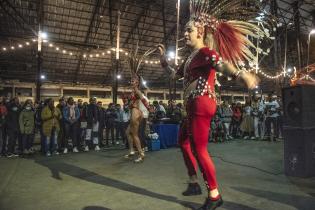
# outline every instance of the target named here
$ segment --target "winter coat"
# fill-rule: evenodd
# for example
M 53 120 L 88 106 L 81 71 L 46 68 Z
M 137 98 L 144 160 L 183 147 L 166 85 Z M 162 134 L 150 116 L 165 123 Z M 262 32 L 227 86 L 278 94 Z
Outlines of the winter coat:
M 41 115 L 42 121 L 43 122 L 42 125 L 43 134 L 46 136 L 51 136 L 51 134 L 53 127 L 55 127 L 57 134 L 60 130 L 59 120 L 63 117 L 62 116 L 60 110 L 57 108 L 53 109 L 55 110 L 53 111 L 47 106 L 45 106 L 42 111 Z
M 91 104 L 87 105 L 85 113 L 87 115 L 85 116 L 87 121 L 88 127 L 92 127 L 93 123 L 95 123 L 99 121 L 99 110 L 96 104 Z
M 19 117 L 19 122 L 20 130 L 21 134 L 32 134 L 34 133 L 35 123 L 35 113 L 32 109 L 30 110 L 23 109 L 20 114 Z
M 106 127 L 105 126 L 105 109 L 101 107 L 98 107 L 99 122 L 99 126 L 102 128 Z
M 115 123 L 115 119 L 118 117 L 115 109 L 109 108 L 105 111 L 105 123 L 106 127 L 111 128 L 109 127 L 113 127 Z
M 8 113 L 7 114 L 7 109 L 5 105 L 0 105 L 0 128 L 4 127 L 5 121 L 6 121 L 6 117 Z
M 8 129 L 14 131 L 19 131 L 19 120 L 20 106 L 13 103 L 8 106 L 8 114 L 6 120 L 6 124 Z
M 70 123 L 71 124 L 78 121 L 80 117 L 80 111 L 78 107 L 76 105 L 74 109 L 75 111 L 75 117 L 74 121 L 71 121 L 70 116 L 70 108 L 69 106 L 65 106 L 63 109 L 63 117 L 66 123 Z

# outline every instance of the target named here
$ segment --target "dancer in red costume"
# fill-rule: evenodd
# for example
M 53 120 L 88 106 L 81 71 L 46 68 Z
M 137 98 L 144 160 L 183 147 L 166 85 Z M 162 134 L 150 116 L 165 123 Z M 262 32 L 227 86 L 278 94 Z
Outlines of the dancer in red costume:
M 214 164 L 209 155 L 207 148 L 210 125 L 211 120 L 216 111 L 216 97 L 214 87 L 216 70 L 228 76 L 238 79 L 243 80 L 249 88 L 253 88 L 258 84 L 258 79 L 252 74 L 238 69 L 238 60 L 252 61 L 254 57 L 246 46 L 252 43 L 247 39 L 246 35 L 262 34 L 258 27 L 252 24 L 240 21 L 222 21 L 210 15 L 209 11 L 213 9 L 209 1 L 195 0 L 191 0 L 190 5 L 191 19 L 186 25 L 184 37 L 186 42 L 186 46 L 191 49 L 191 54 L 180 68 L 176 71 L 169 66 L 165 57 L 165 49 L 163 45 L 157 45 L 161 55 L 161 63 L 163 68 L 168 71 L 173 78 L 184 78 L 184 102 L 187 113 L 187 118 L 182 124 L 179 135 L 179 142 L 190 180 L 187 190 L 182 193 L 186 196 L 201 194 L 201 189 L 197 181 L 196 171 L 198 162 L 200 168 L 209 193 L 203 206 L 199 210 L 213 210 L 222 205 L 223 201 L 218 189 Z M 236 7 L 233 12 L 237 13 Z M 227 4 L 228 1 L 223 1 Z

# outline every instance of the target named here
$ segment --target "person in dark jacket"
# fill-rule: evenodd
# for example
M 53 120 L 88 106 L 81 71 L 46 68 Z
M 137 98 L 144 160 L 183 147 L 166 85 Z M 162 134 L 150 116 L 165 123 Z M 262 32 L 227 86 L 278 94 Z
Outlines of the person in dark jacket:
M 40 150 L 42 154 L 44 154 L 45 148 L 45 137 L 42 130 L 42 121 L 41 114 L 43 107 L 44 109 L 45 103 L 42 101 L 36 101 L 34 105 L 35 115 L 35 128 L 40 134 L 40 138 L 41 148 Z
M 104 138 L 103 134 L 105 127 L 105 110 L 102 105 L 102 102 L 100 101 L 98 101 L 97 104 L 99 116 L 99 142 L 101 146 L 104 146 L 103 143 Z
M 65 136 L 66 142 L 63 144 L 65 145 L 63 153 L 66 154 L 68 151 L 69 143 L 70 139 L 71 139 L 73 147 L 73 152 L 77 153 L 79 144 L 78 143 L 77 134 L 79 126 L 79 122 L 80 114 L 79 108 L 75 105 L 73 97 L 69 97 L 67 101 L 67 105 L 63 108 L 63 116 L 65 128 Z
M 16 97 L 12 99 L 8 106 L 8 113 L 7 117 L 6 124 L 8 139 L 8 152 L 7 157 L 19 156 L 15 153 L 15 149 L 16 143 L 18 139 L 20 134 L 19 129 L 19 117 L 21 106 L 20 108 L 19 99 Z
M 124 137 L 125 130 L 123 126 L 123 114 L 124 110 L 122 109 L 120 104 L 116 104 L 115 109 L 116 115 L 115 122 L 116 138 L 116 144 L 119 144 L 119 140 L 121 137 L 123 144 L 125 141 L 124 142 L 125 135 Z
M 65 126 L 64 117 L 62 116 L 63 117 L 59 120 L 60 130 L 58 134 L 57 143 L 59 145 L 58 148 L 65 148 Z M 61 97 L 59 100 L 59 102 L 56 107 L 56 108 L 60 110 L 58 111 L 62 114 L 60 115 L 63 115 L 63 110 L 66 105 L 66 101 L 64 97 Z
M 85 137 L 86 121 L 85 122 L 83 118 L 84 114 L 83 112 L 84 110 L 83 100 L 82 99 L 78 99 L 77 104 L 78 108 L 80 112 L 80 117 L 78 122 L 79 126 L 78 125 L 77 139 L 80 146 L 81 146 L 83 138 L 84 135 Z
M 89 150 L 88 145 L 93 143 L 95 151 L 99 151 L 100 150 L 99 143 L 99 137 L 98 139 L 99 131 L 99 113 L 98 108 L 96 104 L 96 98 L 90 98 L 90 103 L 91 104 L 87 105 L 86 111 L 87 127 L 86 137 L 87 143 L 85 148 L 85 152 Z M 92 143 L 91 141 L 92 139 Z
M 81 106 L 80 103 L 78 103 L 80 112 L 80 134 L 79 132 L 80 138 L 80 143 L 83 147 L 84 145 L 84 151 L 89 151 L 89 148 L 86 140 L 87 134 L 87 113 L 87 109 L 88 103 L 86 102 L 84 102 Z
M 6 153 L 5 148 L 5 143 L 6 145 L 5 138 L 5 134 L 4 129 L 5 131 L 5 125 L 7 113 L 7 109 L 5 105 L 5 102 L 3 97 L 0 97 L 0 156 L 4 155 Z
M 115 139 L 114 132 L 115 126 L 116 112 L 115 107 L 113 103 L 110 103 L 108 106 L 108 107 L 105 112 L 105 117 L 106 135 L 106 146 L 110 145 L 109 144 L 109 133 L 111 136 L 112 145 L 116 144 L 115 143 Z
M 7 157 L 10 157 L 17 156 L 19 155 L 15 153 L 15 146 L 20 134 L 19 121 L 19 116 L 21 109 L 19 101 L 20 100 L 16 97 L 12 99 L 8 107 L 8 114 L 6 122 L 7 133 L 9 138 L 8 147 L 8 153 Z

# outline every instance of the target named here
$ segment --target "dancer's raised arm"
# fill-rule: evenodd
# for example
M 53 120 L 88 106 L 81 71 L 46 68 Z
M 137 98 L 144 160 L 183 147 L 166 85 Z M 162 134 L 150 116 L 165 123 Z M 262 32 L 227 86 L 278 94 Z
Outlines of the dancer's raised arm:
M 163 68 L 172 79 L 177 79 L 181 78 L 181 75 L 177 74 L 177 70 L 170 66 L 167 61 L 166 57 L 165 52 L 166 51 L 164 45 L 162 44 L 158 44 L 157 47 L 160 53 L 160 61 Z
M 250 89 L 254 89 L 257 85 L 259 82 L 259 81 L 258 77 L 253 74 L 249 72 L 242 71 L 235 68 L 233 65 L 226 62 L 223 62 L 215 66 L 215 69 L 225 75 L 233 78 L 238 80 L 242 80 L 247 86 Z

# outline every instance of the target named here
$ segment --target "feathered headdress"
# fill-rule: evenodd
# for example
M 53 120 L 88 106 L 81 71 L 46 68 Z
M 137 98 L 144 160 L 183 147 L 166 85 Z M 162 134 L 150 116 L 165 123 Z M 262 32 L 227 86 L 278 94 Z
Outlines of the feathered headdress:
M 151 54 L 155 51 L 156 51 L 156 48 L 151 48 L 148 50 L 144 52 L 145 53 L 141 55 L 137 54 L 139 53 L 139 49 L 138 42 L 134 50 L 132 50 L 128 53 L 127 60 L 128 66 L 131 72 L 131 76 L 132 78 L 138 76 L 136 77 L 140 77 L 140 74 L 139 76 L 138 72 L 140 68 L 141 64 L 145 58 Z
M 263 37 L 265 32 L 256 25 L 248 22 L 248 20 L 253 20 L 258 11 L 257 1 L 243 0 L 190 0 L 190 20 L 194 22 L 196 27 L 204 27 L 206 36 L 205 39 L 205 44 L 216 49 L 224 60 L 233 64 L 238 67 L 240 61 L 246 61 L 251 62 L 255 61 L 255 55 L 251 52 L 250 48 L 253 48 L 257 50 L 253 43 L 248 38 L 249 36 L 257 38 L 259 37 Z

